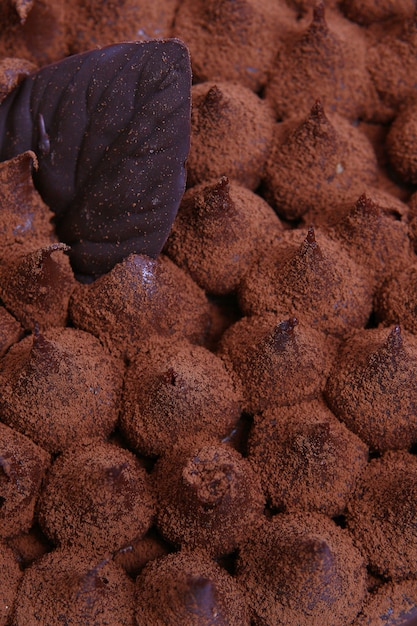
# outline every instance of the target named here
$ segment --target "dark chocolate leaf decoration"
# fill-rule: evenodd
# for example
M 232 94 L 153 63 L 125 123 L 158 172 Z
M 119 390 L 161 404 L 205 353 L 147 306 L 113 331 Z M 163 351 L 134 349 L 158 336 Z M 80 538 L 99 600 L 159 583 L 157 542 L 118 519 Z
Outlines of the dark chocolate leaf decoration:
M 185 165 L 190 143 L 191 73 L 189 55 L 184 43 L 174 39 L 143 42 L 121 43 L 67 58 L 44 68 L 26 78 L 0 105 L 0 160 L 5 160 L 31 149 L 38 157 L 39 167 L 33 174 L 36 187 L 45 201 L 56 214 L 56 230 L 60 239 L 71 246 L 71 261 L 76 273 L 95 276 L 105 273 L 132 252 L 156 257 L 162 249 L 176 214 L 185 187 Z

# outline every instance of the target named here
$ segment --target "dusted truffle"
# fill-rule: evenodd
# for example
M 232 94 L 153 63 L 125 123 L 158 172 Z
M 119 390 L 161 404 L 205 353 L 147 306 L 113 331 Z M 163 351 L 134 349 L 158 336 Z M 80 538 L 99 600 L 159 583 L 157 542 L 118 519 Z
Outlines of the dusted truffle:
M 154 333 L 168 337 L 185 338 L 196 343 L 203 343 L 209 327 L 210 317 L 210 308 L 205 294 L 184 271 L 179 268 L 169 259 L 162 255 L 156 260 L 140 255 L 130 255 L 127 259 L 115 266 L 112 271 L 88 285 L 80 285 L 74 290 L 70 303 L 70 312 L 73 323 L 78 327 L 97 336 L 100 340 L 113 354 L 126 358 L 132 358 L 140 349 L 143 343 Z
M 336 112 L 351 120 L 370 115 L 372 100 L 374 95 L 369 74 L 366 67 L 366 49 L 365 38 L 359 28 L 340 17 L 325 15 L 324 2 L 318 2 L 314 7 L 312 21 L 306 29 L 287 37 L 283 43 L 277 45 L 278 51 L 270 72 L 270 78 L 266 87 L 266 99 L 271 102 L 278 118 L 285 119 L 294 115 L 295 110 L 297 114 L 308 113 L 316 98 L 321 98 L 328 112 Z
M 42 480 L 50 462 L 50 458 L 46 451 L 35 444 L 28 438 L 0 422 L 0 537 L 6 537 L 29 531 L 33 522 L 35 505 L 40 492 Z
M 381 100 L 382 108 L 385 113 L 385 118 L 390 120 L 409 98 L 413 98 L 415 93 L 415 76 L 417 69 L 417 60 L 415 52 L 417 45 L 417 25 L 413 11 L 409 18 L 401 22 L 391 21 L 383 25 L 381 35 L 377 31 L 368 48 L 367 61 L 367 66 L 376 89 Z M 401 2 L 395 2 L 396 7 L 401 6 Z
M 23 329 L 20 324 L 4 307 L 0 306 L 0 356 L 4 356 L 4 355 L 12 344 L 16 343 L 23 337 Z
M 350 199 L 354 201 L 363 191 L 364 186 L 377 184 L 377 166 L 376 157 L 371 144 L 365 135 L 341 116 L 325 112 L 321 103 L 317 101 L 307 116 L 302 119 L 296 117 L 276 125 L 271 151 L 265 167 L 265 196 L 281 217 L 291 220 L 298 219 L 310 209 L 318 210 Z
M 317 511 L 332 517 L 343 514 L 348 499 L 355 486 L 358 475 L 365 466 L 368 459 L 368 451 L 366 446 L 360 439 L 339 422 L 322 401 L 316 400 L 287 407 L 265 411 L 263 415 L 255 417 L 253 427 L 250 432 L 248 446 L 248 457 L 261 479 L 263 488 L 273 507 L 282 511 Z
M 0 408 L 2 421 L 24 434 L 51 453 L 59 452 L 76 441 L 81 441 L 89 436 L 107 437 L 116 424 L 120 407 L 122 376 L 122 364 L 108 353 L 94 336 L 72 328 L 60 329 L 51 329 L 42 333 L 37 332 L 12 346 L 0 362 L 0 383 L 1 389 Z
M 10 263 L 5 262 L 0 271 L 0 295 L 3 302 L 21 323 L 26 330 L 32 330 L 35 325 L 42 329 L 67 325 L 69 300 L 76 283 L 67 255 L 68 247 L 63 244 L 55 243 L 14 260 Z
M 124 571 L 107 559 L 100 560 L 59 550 L 43 557 L 26 570 L 19 590 L 12 622 L 15 626 L 30 626 L 62 623 L 87 626 L 134 626 L 134 584 Z
M 413 99 L 412 101 L 407 103 L 403 106 L 390 127 L 386 140 L 386 148 L 390 164 L 401 180 L 415 184 L 417 183 L 417 124 L 416 120 L 417 108 L 417 100 Z
M 335 356 L 336 344 L 332 338 L 303 324 L 298 325 L 298 321 L 295 317 L 282 321 L 272 314 L 243 318 L 231 326 L 223 335 L 219 348 L 219 353 L 229 367 L 237 374 L 243 385 L 244 403 L 245 410 L 254 413 L 265 410 L 268 406 L 284 406 L 314 398 L 323 390 Z
M 415 2 L 412 0 L 342 0 L 341 7 L 346 16 L 352 20 L 360 24 L 367 25 L 377 22 L 392 20 L 412 18 L 415 10 Z
M 257 261 L 249 268 L 238 289 L 238 297 L 241 308 L 246 315 L 261 314 L 266 311 L 274 312 L 282 318 L 295 315 L 315 329 L 341 337 L 353 326 L 360 328 L 365 325 L 372 311 L 373 284 L 369 279 L 369 272 L 359 266 L 337 243 L 322 232 L 316 234 L 313 227 L 309 227 L 306 237 L 300 230 L 292 231 L 272 248 L 269 255 L 260 255 Z
M 0 249 L 0 257 L 3 262 L 9 262 L 13 258 L 46 246 L 56 241 L 51 221 L 53 214 L 42 200 L 39 194 L 35 189 L 32 178 L 32 169 L 37 166 L 37 160 L 35 154 L 29 151 L 7 161 L 0 163 L 0 201 L 2 208 L 0 215 L 0 231 L 2 235 L 2 245 Z
M 196 550 L 176 553 L 148 564 L 136 581 L 136 623 L 151 626 L 159 626 L 163 624 L 185 624 L 189 626 L 211 626 L 215 625 L 242 626 L 249 626 L 250 622 L 246 599 L 234 579 L 203 552 Z
M 375 304 L 376 319 L 387 325 L 399 322 L 401 326 L 414 334 L 417 334 L 417 320 L 415 315 L 417 300 L 417 264 L 414 258 L 409 266 L 394 275 L 390 276 L 385 280 L 377 294 Z
M 280 236 L 282 229 L 282 224 L 272 209 L 260 196 L 222 176 L 218 181 L 202 183 L 188 190 L 185 194 L 164 251 L 173 259 L 175 263 L 187 271 L 202 288 L 213 294 L 224 295 L 235 290 L 250 265 L 270 240 Z
M 363 558 L 346 531 L 341 529 L 330 518 L 317 514 L 280 514 L 253 527 L 249 538 L 240 549 L 237 566 L 237 580 L 246 590 L 255 626 L 278 624 L 305 626 L 328 624 L 335 626 L 345 626 L 352 621 L 360 610 L 366 595 L 366 570 Z
M 362 269 L 366 268 L 367 275 L 372 278 L 373 285 L 378 285 L 383 278 L 392 273 L 398 273 L 413 262 L 409 237 L 407 220 L 408 216 L 407 206 L 386 194 L 371 191 L 370 194 L 363 193 L 353 205 L 329 226 L 330 236 L 343 247 Z
M 92 440 L 67 450 L 55 461 L 48 475 L 39 503 L 39 521 L 43 530 L 50 539 L 61 546 L 81 549 L 88 553 L 102 557 L 123 547 L 130 542 L 144 535 L 151 525 L 154 512 L 154 503 L 145 471 L 135 456 L 130 452 L 110 443 Z
M 353 626 L 415 626 L 417 622 L 417 586 L 415 580 L 409 580 L 400 582 L 381 585 L 366 603 L 357 619 L 353 622 Z
M 221 438 L 227 436 L 236 425 L 241 413 L 241 390 L 226 369 L 222 360 L 203 347 L 195 346 L 184 340 L 175 342 L 160 338 L 155 338 L 145 343 L 136 358 L 130 363 L 125 377 L 120 425 L 125 438 L 133 448 L 145 455 L 152 456 L 160 455 L 168 451 L 176 441 L 181 440 L 189 435 L 206 434 Z
M 158 502 L 156 525 L 164 538 L 172 543 L 183 547 L 207 549 L 212 556 L 223 556 L 235 550 L 242 541 L 255 520 L 259 518 L 263 510 L 264 499 L 258 477 L 252 469 L 248 461 L 229 445 L 207 440 L 189 439 L 181 442 L 157 462 L 152 475 Z
M 0 626 L 6 626 L 10 623 L 10 619 L 15 599 L 22 574 L 12 551 L 7 545 L 0 541 L 0 566 L 2 574 L 0 578 Z
M 192 136 L 190 152 L 187 163 L 188 172 L 187 181 L 189 187 L 205 181 L 225 175 L 250 189 L 254 189 L 259 185 L 271 146 L 274 123 L 274 114 L 269 105 L 249 89 L 238 84 L 223 82 L 204 82 L 192 87 L 192 111 L 191 124 Z M 237 143 L 240 149 L 235 151 Z M 217 148 L 221 144 L 221 151 Z
M 295 17 L 284 2 L 272 2 L 268 0 L 224 0 L 220 3 L 216 0 L 185 0 L 180 3 L 174 23 L 174 33 L 185 41 L 190 50 L 194 78 L 195 82 L 223 80 L 239 83 L 257 92 L 265 83 L 278 41 L 292 25 Z
M 347 523 L 355 538 L 368 557 L 371 569 L 381 575 L 398 581 L 414 575 L 417 552 L 417 529 L 415 525 L 417 489 L 417 458 L 406 451 L 389 451 L 380 458 L 373 459 L 364 470 L 355 492 L 352 497 L 348 507 Z
M 417 441 L 417 421 L 415 415 L 415 408 L 417 401 L 417 337 L 395 326 L 390 329 L 381 328 L 360 330 L 354 333 L 341 348 L 325 389 L 326 399 L 334 413 L 373 450 L 404 449 L 408 448 Z

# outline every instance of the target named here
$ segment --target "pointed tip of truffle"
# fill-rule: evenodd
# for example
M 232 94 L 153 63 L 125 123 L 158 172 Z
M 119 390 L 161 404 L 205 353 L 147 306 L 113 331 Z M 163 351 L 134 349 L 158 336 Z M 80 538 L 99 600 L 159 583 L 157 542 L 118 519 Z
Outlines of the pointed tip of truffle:
M 318 1 L 313 8 L 313 15 L 312 24 L 322 26 L 327 26 L 325 19 L 325 5 L 323 1 Z
M 187 583 L 188 589 L 186 595 L 186 605 L 189 612 L 197 616 L 205 619 L 209 618 L 211 624 L 213 619 L 214 609 L 217 608 L 216 591 L 215 586 L 211 580 L 202 576 L 188 578 Z
M 312 225 L 310 225 L 308 229 L 307 235 L 305 240 L 307 244 L 314 244 L 318 242 L 316 242 L 314 226 Z
M 401 325 L 397 324 L 391 329 L 387 338 L 386 343 L 387 347 L 393 351 L 397 351 L 399 349 L 403 346 L 403 338 L 400 326 Z
M 317 99 L 313 105 L 310 111 L 309 118 L 314 120 L 318 122 L 318 123 L 322 123 L 327 120 L 327 118 L 325 114 L 323 105 L 320 99 Z
M 200 106 L 204 110 L 204 114 L 209 117 L 215 117 L 219 115 L 223 112 L 226 107 L 226 101 L 223 93 L 221 89 L 215 84 L 208 90 Z
M 365 192 L 361 194 L 361 195 L 356 202 L 351 212 L 351 213 L 358 214 L 368 217 L 378 217 L 381 213 L 379 205 Z
M 283 321 L 276 325 L 272 333 L 270 338 L 272 341 L 273 348 L 277 351 L 280 351 L 284 350 L 289 340 L 293 338 L 294 334 L 294 330 L 298 323 L 298 319 L 296 317 L 292 317 L 288 319 Z

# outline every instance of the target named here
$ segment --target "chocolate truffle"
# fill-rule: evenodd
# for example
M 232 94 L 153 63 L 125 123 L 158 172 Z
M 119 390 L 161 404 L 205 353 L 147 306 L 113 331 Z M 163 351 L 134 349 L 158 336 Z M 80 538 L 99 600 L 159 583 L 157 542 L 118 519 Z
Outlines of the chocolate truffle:
M 5 354 L 12 344 L 16 343 L 23 337 L 23 329 L 20 324 L 4 307 L 0 306 L 0 357 Z
M 343 246 L 361 268 L 366 268 L 367 275 L 372 277 L 372 283 L 377 286 L 388 274 L 397 274 L 413 262 L 409 237 L 407 220 L 408 216 L 407 206 L 384 194 L 372 192 L 362 194 L 353 205 L 330 225 L 329 230 L 330 236 Z
M 390 121 L 400 107 L 410 98 L 414 98 L 415 90 L 415 82 L 414 77 L 417 70 L 417 61 L 415 53 L 417 42 L 417 25 L 413 11 L 409 18 L 399 22 L 392 20 L 383 24 L 381 32 L 376 32 L 375 37 L 371 39 L 367 57 L 367 66 L 386 113 L 386 119 Z M 395 2 L 395 6 L 401 6 L 401 2 Z
M 74 325 L 98 337 L 103 344 L 115 355 L 124 358 L 132 358 L 140 349 L 143 343 L 153 334 L 176 338 L 185 338 L 195 343 L 203 343 L 209 329 L 210 319 L 210 307 L 204 291 L 182 270 L 163 254 L 156 260 L 140 255 L 130 255 L 127 259 L 117 265 L 107 274 L 88 285 L 80 285 L 74 290 L 70 303 L 70 314 Z
M 260 255 L 257 261 L 250 267 L 240 283 L 238 290 L 239 303 L 245 315 L 260 314 L 266 311 L 274 312 L 282 318 L 295 315 L 315 329 L 342 337 L 353 327 L 361 328 L 365 325 L 372 311 L 373 286 L 365 269 L 360 267 L 337 243 L 322 232 L 316 234 L 314 228 L 310 226 L 304 239 L 301 230 L 289 231 L 289 237 L 284 235 L 269 255 Z M 283 246 L 287 241 L 287 249 Z
M 100 560 L 59 550 L 57 550 L 39 560 L 26 570 L 16 600 L 12 623 L 21 626 L 30 626 L 62 623 L 87 626 L 134 626 L 134 584 L 123 570 L 107 559 Z
M 343 514 L 348 498 L 355 486 L 358 475 L 365 466 L 368 459 L 368 451 L 366 445 L 335 418 L 322 401 L 317 400 L 288 407 L 265 411 L 263 415 L 255 417 L 253 427 L 250 432 L 248 446 L 248 457 L 261 479 L 262 485 L 272 507 L 284 511 L 317 511 L 332 517 Z
M 335 626 L 345 626 L 353 620 L 361 609 L 366 593 L 366 571 L 364 559 L 346 531 L 338 527 L 328 516 L 311 514 L 280 514 L 253 527 L 249 538 L 240 549 L 237 565 L 237 579 L 248 595 L 253 621 L 256 626 L 278 624 L 305 626 L 328 624 Z
M 189 626 L 212 626 L 216 625 L 241 626 L 250 626 L 249 614 L 245 597 L 233 578 L 213 561 L 203 551 L 183 551 L 152 562 L 143 571 L 136 581 L 136 623 L 151 626 L 159 626 L 163 624 L 185 624 Z
M 9 58 L 0 59 L 0 102 L 5 98 L 8 93 L 14 89 L 23 78 L 32 72 L 36 70 L 36 65 L 24 59 L 14 58 L 13 57 Z
M 306 118 L 293 117 L 280 124 L 276 124 L 272 148 L 266 163 L 264 180 L 266 198 L 281 217 L 290 220 L 297 219 L 313 207 L 317 210 L 351 199 L 353 202 L 361 194 L 365 185 L 373 185 L 377 183 L 377 164 L 375 154 L 371 144 L 365 135 L 341 116 L 325 112 L 321 103 L 317 101 Z
M 390 578 L 395 581 L 415 576 L 415 564 L 417 556 L 417 531 L 415 522 L 417 489 L 417 458 L 406 451 L 388 451 L 380 458 L 373 459 L 364 470 L 348 506 L 347 524 L 355 538 L 367 555 L 372 570 L 382 576 Z
M 400 582 L 381 585 L 366 603 L 357 619 L 353 622 L 353 626 L 416 626 L 417 620 L 417 586 L 415 580 L 409 580 Z
M 32 177 L 32 169 L 37 167 L 37 160 L 35 154 L 29 151 L 7 161 L 0 163 L 0 201 L 2 208 L 0 215 L 0 231 L 2 235 L 2 245 L 0 249 L 0 257 L 3 262 L 8 262 L 14 257 L 34 251 L 39 248 L 46 246 L 56 241 L 51 221 L 53 214 L 42 200 L 39 194 L 35 189 Z
M 221 438 L 229 435 L 239 419 L 241 411 L 241 390 L 227 370 L 222 360 L 202 346 L 195 346 L 184 340 L 175 342 L 162 338 L 155 338 L 144 343 L 140 352 L 128 367 L 124 381 L 123 402 L 120 420 L 121 431 L 131 447 L 145 455 L 158 456 L 168 451 L 176 441 L 181 440 L 189 435 L 205 434 Z
M 362 25 L 368 25 L 376 22 L 380 22 L 392 20 L 397 20 L 412 19 L 415 9 L 415 2 L 412 0 L 342 0 L 341 5 L 341 9 L 348 18 Z
M 174 33 L 185 41 L 190 50 L 194 78 L 196 82 L 224 80 L 236 82 L 257 92 L 265 83 L 278 41 L 285 36 L 287 30 L 294 22 L 294 16 L 284 2 L 272 2 L 268 0 L 224 0 L 220 3 L 216 0 L 183 0 L 179 5 L 174 24 Z
M 202 288 L 215 295 L 225 295 L 235 290 L 248 267 L 259 254 L 259 250 L 268 244 L 268 240 L 281 235 L 282 224 L 272 209 L 262 198 L 246 188 L 231 181 L 226 177 L 222 177 L 217 182 L 203 183 L 188 190 L 185 194 L 164 251 L 178 265 L 187 271 Z
M 48 475 L 39 503 L 39 522 L 46 535 L 55 543 L 63 547 L 76 548 L 101 557 L 119 549 L 145 534 L 151 525 L 154 512 L 154 503 L 146 473 L 136 457 L 129 451 L 107 442 L 90 440 L 85 443 L 66 450 L 54 463 Z
M 2 574 L 0 578 L 0 626 L 6 626 L 10 624 L 10 620 L 22 573 L 14 556 L 12 551 L 7 545 L 0 541 L 0 566 Z
M 51 453 L 59 452 L 76 441 L 80 441 L 90 436 L 107 437 L 117 422 L 120 406 L 122 379 L 122 364 L 108 353 L 94 336 L 72 328 L 53 329 L 27 337 L 13 346 L 0 362 L 0 385 L 2 389 L 0 407 L 2 421 L 24 434 Z
M 307 115 L 316 98 L 320 98 L 329 112 L 335 112 L 352 120 L 370 115 L 373 94 L 370 76 L 366 67 L 366 49 L 365 38 L 360 29 L 343 18 L 325 15 L 324 2 L 318 2 L 313 9 L 313 19 L 306 29 L 287 37 L 283 43 L 277 45 L 278 51 L 270 72 L 270 78 L 266 87 L 266 98 L 273 106 L 278 118 L 285 119 L 294 115 L 294 110 L 299 115 L 303 113 Z
M 67 323 L 69 300 L 76 283 L 66 252 L 70 249 L 65 245 L 56 243 L 17 258 L 13 258 L 10 263 L 4 262 L 0 270 L 0 296 L 4 304 L 15 316 L 26 330 L 33 330 L 35 324 L 41 329 L 60 326 L 64 327 Z
M 67 5 L 66 9 L 69 14 L 68 25 L 70 33 L 69 45 L 72 53 L 100 47 L 119 41 L 126 41 L 158 39 L 169 37 L 177 5 L 177 0 L 143 0 L 139 3 L 134 0 L 118 0 L 118 2 L 110 2 L 99 0 L 76 0 Z
M 416 120 L 417 108 L 417 100 L 413 99 L 412 101 L 405 104 L 401 109 L 390 127 L 386 140 L 386 148 L 390 164 L 393 169 L 403 181 L 417 184 L 417 151 L 416 147 L 417 137 L 417 124 Z
M 262 514 L 264 499 L 258 477 L 252 469 L 248 461 L 227 444 L 201 439 L 186 439 L 168 452 L 156 464 L 152 475 L 158 502 L 156 525 L 164 538 L 175 545 L 192 548 L 204 548 L 214 556 L 221 556 L 233 552 L 242 541 L 255 521 Z
M 238 84 L 225 82 L 203 82 L 192 87 L 192 111 L 191 124 L 192 136 L 190 152 L 187 163 L 188 172 L 187 183 L 189 187 L 205 181 L 225 175 L 250 189 L 254 189 L 259 185 L 271 146 L 274 123 L 274 114 L 269 105 L 249 89 Z M 235 149 L 239 144 L 239 151 Z M 217 149 L 220 143 L 221 150 Z
M 50 462 L 50 458 L 46 451 L 35 444 L 28 438 L 0 422 L 0 537 L 6 537 L 29 531 L 33 523 L 35 506 L 40 490 L 43 477 Z
M 390 329 L 381 328 L 357 330 L 342 346 L 325 389 L 326 400 L 335 414 L 373 450 L 406 449 L 417 441 L 417 422 L 415 418 L 415 408 L 417 401 L 417 337 L 395 326 Z
M 375 304 L 375 309 L 376 319 L 386 325 L 396 323 L 400 323 L 402 327 L 417 335 L 416 303 L 417 305 L 417 263 L 414 257 L 411 261 L 410 265 L 399 272 L 388 276 L 381 286 L 376 295 Z
M 65 22 L 67 10 L 65 2 L 53 0 L 14 0 L 9 2 L 2 2 L 0 8 L 0 22 L 2 26 L 2 36 L 0 42 L 0 57 L 18 57 L 26 59 L 37 65 L 44 65 L 64 56 L 68 53 L 68 42 Z
M 224 334 L 220 343 L 219 353 L 229 367 L 237 374 L 243 385 L 244 409 L 252 413 L 265 410 L 268 406 L 284 406 L 314 398 L 323 390 L 335 357 L 336 345 L 332 338 L 303 324 L 298 324 L 297 318 L 282 320 L 271 314 L 243 318 L 231 326 Z

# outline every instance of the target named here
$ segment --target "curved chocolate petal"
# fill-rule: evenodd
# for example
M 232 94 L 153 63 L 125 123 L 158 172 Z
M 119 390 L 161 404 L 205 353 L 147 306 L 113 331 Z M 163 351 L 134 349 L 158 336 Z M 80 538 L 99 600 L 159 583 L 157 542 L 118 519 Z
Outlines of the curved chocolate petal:
M 185 165 L 190 143 L 191 74 L 188 50 L 182 42 L 172 39 L 117 44 L 64 59 L 27 77 L 0 105 L 0 160 L 6 160 L 31 148 L 37 155 L 40 166 L 34 174 L 35 183 L 44 200 L 56 214 L 56 227 L 60 239 L 71 246 L 71 261 L 76 272 L 96 276 L 106 272 L 130 253 L 139 253 L 156 257 L 163 248 L 185 187 Z

